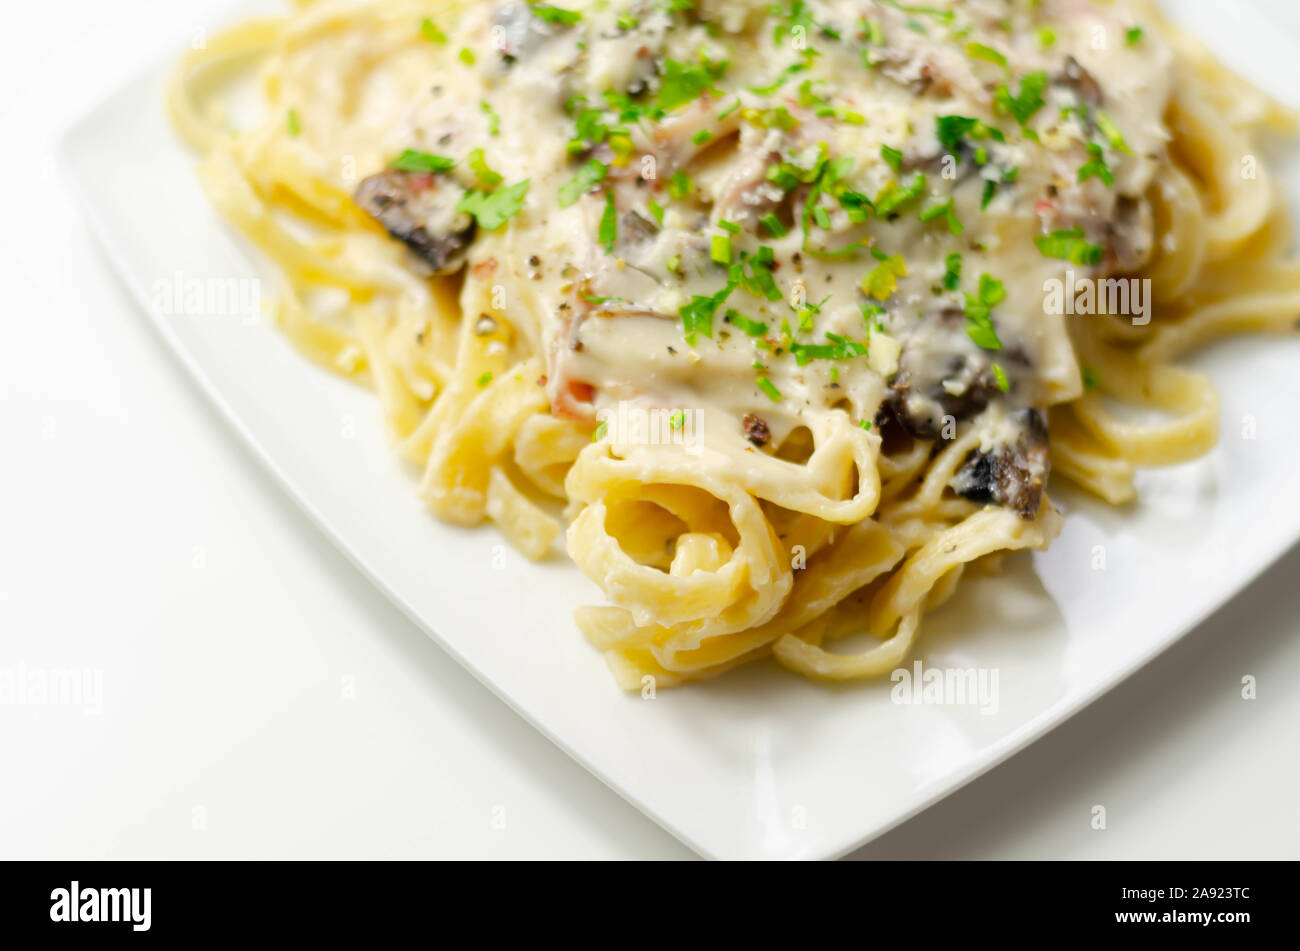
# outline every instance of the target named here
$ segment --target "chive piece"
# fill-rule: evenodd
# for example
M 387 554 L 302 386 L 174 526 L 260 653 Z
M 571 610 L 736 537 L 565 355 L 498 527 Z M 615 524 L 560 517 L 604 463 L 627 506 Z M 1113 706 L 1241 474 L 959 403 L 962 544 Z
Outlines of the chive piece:
M 480 101 L 480 109 L 487 115 L 489 124 L 489 135 L 494 136 L 498 136 L 500 129 L 500 117 L 493 109 L 486 99 Z
M 467 47 L 462 47 L 458 54 L 458 58 L 464 65 L 473 65 L 476 61 L 476 57 L 473 51 Z
M 943 287 L 951 291 L 957 290 L 960 285 L 960 280 L 963 263 L 962 254 L 954 252 L 945 258 L 945 273 L 942 279 Z
M 662 206 L 652 199 L 647 202 L 647 208 L 658 224 L 663 225 L 664 210 Z
M 998 389 L 1003 392 L 1009 392 L 1010 388 L 1010 383 L 1005 370 L 999 363 L 993 363 L 991 367 Z
M 606 193 L 606 202 L 599 225 L 598 240 L 607 253 L 611 253 L 617 237 L 617 212 L 612 191 Z
M 1144 35 L 1144 29 L 1140 26 L 1136 26 L 1129 28 L 1126 32 L 1126 44 L 1131 47 L 1140 43 Z
M 1112 148 L 1118 151 L 1128 154 L 1132 153 L 1122 134 L 1105 112 L 1098 111 L 1096 115 L 1097 126 L 1107 138 Z
M 715 262 L 724 266 L 729 266 L 732 261 L 732 244 L 730 235 L 712 235 L 710 245 L 710 258 Z
M 484 152 L 481 148 L 472 149 L 468 156 L 468 163 L 478 179 L 491 188 L 501 183 L 503 177 L 488 166 L 485 159 Z
M 476 379 L 476 385 L 480 388 L 486 387 L 493 380 L 493 375 L 491 371 L 486 371 Z
M 296 137 L 301 133 L 301 128 L 298 114 L 295 108 L 288 108 L 286 120 L 288 132 L 291 137 Z
M 883 144 L 881 150 L 881 155 L 884 160 L 896 174 L 901 173 L 903 157 L 903 153 L 899 150 Z
M 981 201 L 981 210 L 986 209 L 995 196 L 997 188 L 997 183 L 992 180 L 986 180 L 984 186 Z
M 608 421 L 601 421 L 593 433 L 590 442 L 595 443 L 601 440 L 606 434 L 608 427 Z
M 775 385 L 765 376 L 760 375 L 756 381 L 757 387 L 774 402 L 780 402 L 782 395 Z
M 967 43 L 966 52 L 972 58 L 987 61 L 1005 69 L 1009 63 L 1004 55 L 990 46 L 975 42 Z
M 788 232 L 775 213 L 768 212 L 759 221 L 771 235 L 776 238 L 784 237 Z
M 448 39 L 446 35 L 434 22 L 431 18 L 426 17 L 421 21 L 420 28 L 421 35 L 429 41 L 441 44 L 445 44 Z

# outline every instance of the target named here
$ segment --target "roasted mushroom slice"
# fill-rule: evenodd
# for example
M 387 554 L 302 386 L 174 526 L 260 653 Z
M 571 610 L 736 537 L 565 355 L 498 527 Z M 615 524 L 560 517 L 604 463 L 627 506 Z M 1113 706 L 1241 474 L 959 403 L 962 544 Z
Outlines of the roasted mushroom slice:
M 382 224 L 391 236 L 405 243 L 434 274 L 453 273 L 464 264 L 465 252 L 474 237 L 475 223 L 472 217 L 455 209 L 465 191 L 449 177 L 435 173 L 403 171 L 391 168 L 363 179 L 353 195 L 356 204 Z
M 952 488 L 960 495 L 974 502 L 1000 505 L 1014 510 L 1024 520 L 1034 520 L 1039 510 L 1050 469 L 1047 426 L 1044 414 L 1038 409 L 1028 408 L 1016 412 L 1012 418 L 1020 433 L 1015 442 L 987 452 L 973 452 L 953 479 Z

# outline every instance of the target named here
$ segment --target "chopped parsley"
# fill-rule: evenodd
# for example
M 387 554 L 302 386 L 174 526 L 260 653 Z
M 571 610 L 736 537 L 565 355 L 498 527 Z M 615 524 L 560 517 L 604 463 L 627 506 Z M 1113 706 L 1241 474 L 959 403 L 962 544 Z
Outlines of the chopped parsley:
M 865 345 L 827 331 L 826 337 L 832 342 L 828 344 L 818 344 L 810 345 L 792 341 L 789 351 L 794 355 L 799 366 L 805 366 L 812 359 L 842 360 L 860 356 L 866 356 L 868 351 Z
M 950 115 L 936 117 L 936 134 L 940 142 L 948 152 L 955 155 L 961 152 L 967 138 L 977 140 L 992 139 L 999 142 L 1005 141 L 1005 137 L 1001 130 L 987 125 L 977 118 Z
M 698 98 L 703 93 L 712 89 L 713 81 L 725 71 L 725 64 L 720 66 L 700 65 L 687 65 L 675 60 L 669 59 L 664 61 L 657 106 L 664 111 L 669 112 Z
M 561 207 L 567 207 L 571 205 L 602 181 L 606 177 L 608 170 L 606 165 L 598 160 L 593 158 L 584 164 L 571 180 L 562 185 L 558 191 L 558 202 Z
M 962 254 L 953 252 L 945 260 L 945 273 L 941 281 L 943 288 L 952 291 L 959 289 L 963 262 Z
M 500 174 L 489 167 L 486 162 L 483 149 L 477 148 L 470 151 L 467 161 L 479 180 L 491 189 L 500 184 L 503 178 Z
M 733 282 L 729 282 L 724 288 L 712 296 L 694 295 L 689 303 L 681 307 L 679 311 L 688 344 L 694 345 L 697 333 L 712 338 L 712 325 L 714 315 L 737 285 Z
M 617 212 L 612 191 L 606 193 L 606 200 L 599 226 L 598 239 L 607 253 L 611 253 L 617 237 Z
M 1108 186 L 1114 185 L 1114 174 L 1106 162 L 1102 147 L 1094 143 L 1089 143 L 1086 148 L 1091 159 L 1081 166 L 1078 173 L 1078 182 L 1083 183 L 1094 177 L 1101 179 Z
M 980 43 L 972 42 L 967 44 L 966 52 L 969 57 L 989 62 L 1005 69 L 1009 65 L 1006 56 L 995 49 Z
M 897 290 L 897 279 L 908 275 L 906 264 L 901 255 L 885 256 L 873 250 L 879 262 L 876 266 L 861 282 L 861 288 L 867 296 L 883 302 Z
M 548 5 L 535 4 L 530 7 L 532 14 L 547 23 L 564 26 L 571 26 L 582 20 L 582 13 L 575 11 L 571 11 Z
M 998 389 L 1003 392 L 1009 392 L 1010 388 L 1010 383 L 1005 370 L 999 363 L 993 363 L 991 367 Z
M 480 101 L 480 108 L 488 116 L 489 130 L 489 135 L 494 136 L 498 136 L 500 129 L 500 118 L 490 105 L 486 99 Z
M 1050 81 L 1047 72 L 1035 72 L 1027 74 L 1021 78 L 1019 91 L 1014 96 L 1006 83 L 999 86 L 995 93 L 995 104 L 999 111 L 1012 116 L 1023 128 L 1044 104 L 1043 93 Z
M 1000 350 L 1002 345 L 992 321 L 991 310 L 1006 298 L 1006 292 L 1001 281 L 995 279 L 986 273 L 980 276 L 979 286 L 976 294 L 967 294 L 965 310 L 966 320 L 966 330 L 970 338 L 980 347 L 987 350 Z
M 456 210 L 473 215 L 479 227 L 487 231 L 495 231 L 504 225 L 506 221 L 521 209 L 530 183 L 527 178 L 520 182 L 491 192 L 484 192 L 476 190 L 468 191 L 457 204 Z
M 1046 257 L 1066 260 L 1078 266 L 1097 266 L 1103 257 L 1103 250 L 1100 246 L 1089 243 L 1086 239 L 1083 229 L 1053 231 L 1050 235 L 1036 238 L 1035 243 L 1040 252 Z
M 736 327 L 749 337 L 764 337 L 768 331 L 767 324 L 749 318 L 733 309 L 728 309 L 724 315 L 724 321 Z
M 423 173 L 435 173 L 447 171 L 455 166 L 455 161 L 449 158 L 415 150 L 408 149 L 390 163 L 390 168 L 403 171 Z
M 891 181 L 885 185 L 873 203 L 878 216 L 885 218 L 898 212 L 903 206 L 920 197 L 925 191 L 927 180 L 924 173 L 919 172 L 905 185 L 900 185 L 896 182 Z
M 476 385 L 480 388 L 486 387 L 493 380 L 493 375 L 491 371 L 484 371 L 476 380 Z
M 420 28 L 421 35 L 429 41 L 441 44 L 445 44 L 448 40 L 446 35 L 435 23 L 431 18 L 426 17 L 421 21 Z
M 932 206 L 922 211 L 919 216 L 921 221 L 929 222 L 938 218 L 944 218 L 950 231 L 954 236 L 962 234 L 965 230 L 963 224 L 957 219 L 954 209 L 954 199 L 950 196 L 946 201 Z
M 1126 45 L 1130 46 L 1134 46 L 1141 42 L 1145 33 L 1141 26 L 1133 26 L 1126 30 L 1125 39 L 1126 37 Z
M 670 179 L 667 188 L 670 196 L 675 199 L 681 199 L 690 195 L 693 190 L 693 185 L 690 178 L 683 171 L 676 171 Z

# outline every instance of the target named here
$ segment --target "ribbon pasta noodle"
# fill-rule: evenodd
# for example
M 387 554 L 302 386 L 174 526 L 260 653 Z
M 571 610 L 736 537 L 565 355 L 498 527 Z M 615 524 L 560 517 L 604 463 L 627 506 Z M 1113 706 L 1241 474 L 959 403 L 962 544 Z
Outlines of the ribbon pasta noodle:
M 198 175 L 217 209 L 284 274 L 274 319 L 310 360 L 374 388 L 397 452 L 423 469 L 418 492 L 436 516 L 465 526 L 491 520 L 524 555 L 547 558 L 563 534 L 569 554 L 609 601 L 576 609 L 576 622 L 627 690 L 709 678 L 763 656 L 811 678 L 838 681 L 885 675 L 913 650 L 925 615 L 950 596 L 965 575 L 1011 552 L 1049 546 L 1062 517 L 1045 492 L 1050 470 L 1115 505 L 1133 500 L 1135 469 L 1193 460 L 1215 446 L 1220 405 L 1210 381 L 1175 361 L 1226 334 L 1292 331 L 1300 314 L 1300 274 L 1279 189 L 1256 157 L 1261 136 L 1295 131 L 1292 114 L 1225 70 L 1142 0 L 931 0 L 922 7 L 877 0 L 609 0 L 449 2 L 445 0 L 298 0 L 284 17 L 251 21 L 214 36 L 179 62 L 167 101 L 178 132 L 203 156 Z M 263 112 L 238 129 L 223 90 L 230 75 L 256 76 Z M 858 654 L 835 649 L 836 640 L 866 632 L 875 642 Z

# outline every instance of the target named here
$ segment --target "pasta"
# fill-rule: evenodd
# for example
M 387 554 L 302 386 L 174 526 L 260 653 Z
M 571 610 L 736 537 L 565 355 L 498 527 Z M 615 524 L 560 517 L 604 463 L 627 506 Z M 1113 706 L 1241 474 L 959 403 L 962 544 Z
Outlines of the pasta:
M 1217 442 L 1218 401 L 1211 383 L 1176 360 L 1228 333 L 1292 331 L 1300 314 L 1300 276 L 1279 194 L 1256 150 L 1262 135 L 1294 132 L 1293 115 L 1225 70 L 1142 0 L 929 0 L 923 7 L 884 0 L 572 0 L 568 3 L 320 0 L 223 32 L 179 63 L 168 101 L 177 129 L 203 155 L 199 176 L 217 208 L 283 272 L 275 320 L 309 359 L 374 388 L 398 453 L 423 469 L 419 493 L 436 516 L 466 526 L 490 520 L 529 558 L 548 558 L 561 534 L 576 565 L 602 587 L 609 603 L 577 608 L 575 620 L 626 690 L 709 678 L 763 656 L 811 678 L 846 681 L 889 673 L 914 647 L 925 614 L 949 597 L 964 575 L 1012 551 L 1047 548 L 1063 520 L 1046 491 L 1050 471 L 1115 505 L 1133 500 L 1135 469 L 1190 461 Z M 257 68 L 264 111 L 237 132 L 213 80 Z M 834 641 L 864 632 L 877 642 L 859 654 L 834 651 Z

